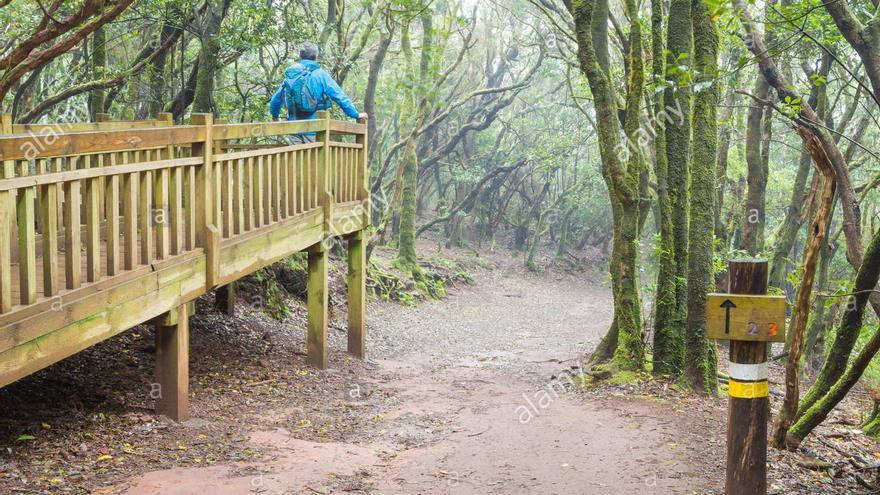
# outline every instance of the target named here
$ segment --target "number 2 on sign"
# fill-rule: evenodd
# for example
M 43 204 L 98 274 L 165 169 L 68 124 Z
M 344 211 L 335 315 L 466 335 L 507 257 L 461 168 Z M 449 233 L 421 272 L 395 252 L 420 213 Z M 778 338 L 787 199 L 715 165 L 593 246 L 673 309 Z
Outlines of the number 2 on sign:
M 757 335 L 757 324 L 754 322 L 749 322 L 748 325 L 749 327 L 748 334 L 753 336 Z
M 778 331 L 777 324 L 775 323 L 770 323 L 768 324 L 769 328 L 768 336 L 776 336 Z

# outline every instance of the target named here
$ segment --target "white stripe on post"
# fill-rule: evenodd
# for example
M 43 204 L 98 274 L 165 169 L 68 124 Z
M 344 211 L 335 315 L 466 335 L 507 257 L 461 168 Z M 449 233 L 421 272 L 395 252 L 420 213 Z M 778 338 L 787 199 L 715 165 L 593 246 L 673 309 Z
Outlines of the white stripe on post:
M 739 381 L 753 381 L 768 380 L 768 367 L 767 362 L 755 364 L 746 364 L 731 362 L 729 364 L 729 375 L 731 379 Z

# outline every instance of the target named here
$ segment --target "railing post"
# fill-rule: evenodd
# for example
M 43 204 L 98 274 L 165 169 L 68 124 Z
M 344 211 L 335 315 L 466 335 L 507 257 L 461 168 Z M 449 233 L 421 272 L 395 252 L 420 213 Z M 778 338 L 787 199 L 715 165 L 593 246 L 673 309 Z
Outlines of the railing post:
M 0 117 L 0 125 L 3 129 L 0 129 L 0 134 L 5 135 L 13 134 L 13 121 L 11 113 L 3 113 Z M 14 177 L 15 171 L 14 169 L 15 163 L 12 159 L 3 161 L 2 175 L 0 178 L 9 178 Z
M 316 118 L 323 121 L 323 130 L 316 133 L 316 142 L 322 143 L 322 147 L 319 149 L 318 158 L 318 163 L 317 186 L 319 203 L 322 207 L 324 215 L 324 234 L 325 238 L 332 235 L 331 229 L 333 204 L 335 200 L 330 191 L 331 177 L 331 167 L 334 165 L 331 163 L 330 140 L 330 114 L 326 111 L 317 112 Z
M 161 124 L 162 126 L 173 127 L 174 125 L 173 114 L 168 112 L 161 112 L 156 115 L 156 122 Z M 171 159 L 175 158 L 175 151 L 173 145 L 169 145 L 167 148 L 167 159 Z
M 358 181 L 358 198 L 361 202 L 363 210 L 362 214 L 363 228 L 365 229 L 369 226 L 371 219 L 371 211 L 369 173 L 369 164 L 368 145 L 369 141 L 368 130 L 368 120 L 365 118 L 359 118 L 357 122 L 364 125 L 364 132 L 356 136 L 356 143 L 362 146 L 359 154 L 357 175 Z
M 95 117 L 95 121 L 98 122 L 109 122 L 112 120 L 112 116 L 110 114 L 106 113 L 97 113 Z
M 17 243 L 16 235 L 15 210 L 16 199 L 14 191 L 6 191 L 0 194 L 0 232 L 4 233 L 0 237 L 0 313 L 9 312 L 14 304 L 12 300 L 12 280 L 11 273 L 13 245 Z M 13 126 L 12 115 L 4 112 L 0 117 L 0 134 L 4 135 L 13 134 Z M 15 172 L 14 168 L 15 162 L 11 160 L 5 160 L 0 171 L 0 178 L 9 178 L 14 177 Z
M 205 141 L 192 143 L 192 157 L 202 157 L 204 161 L 203 165 L 197 168 L 196 175 L 196 192 L 197 200 L 195 204 L 196 213 L 195 217 L 196 225 L 196 247 L 207 247 L 208 226 L 214 224 L 213 213 L 213 163 L 212 130 L 213 118 L 212 114 L 195 113 L 191 118 L 192 125 L 199 125 L 205 127 Z
M 216 189 L 213 158 L 213 116 L 209 113 L 192 115 L 192 124 L 204 126 L 205 132 L 204 141 L 192 143 L 192 157 L 202 156 L 204 163 L 197 170 L 195 180 L 196 184 L 195 221 L 196 246 L 204 249 L 207 260 L 206 267 L 206 281 L 208 289 L 213 288 L 217 282 L 219 267 L 219 240 L 220 234 L 216 226 L 215 209 L 215 193 Z
M 360 118 L 356 121 L 364 126 L 364 130 L 362 134 L 358 134 L 355 139 L 357 144 L 361 146 L 358 162 L 358 194 L 358 199 L 368 199 L 369 183 L 368 148 L 368 120 L 365 118 Z

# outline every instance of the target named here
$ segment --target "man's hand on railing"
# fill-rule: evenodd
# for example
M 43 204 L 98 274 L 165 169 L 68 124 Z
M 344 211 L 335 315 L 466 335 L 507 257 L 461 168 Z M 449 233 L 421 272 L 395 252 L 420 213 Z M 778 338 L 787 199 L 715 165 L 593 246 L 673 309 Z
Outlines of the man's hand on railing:
M 359 113 L 358 119 L 368 119 L 368 114 L 366 113 Z

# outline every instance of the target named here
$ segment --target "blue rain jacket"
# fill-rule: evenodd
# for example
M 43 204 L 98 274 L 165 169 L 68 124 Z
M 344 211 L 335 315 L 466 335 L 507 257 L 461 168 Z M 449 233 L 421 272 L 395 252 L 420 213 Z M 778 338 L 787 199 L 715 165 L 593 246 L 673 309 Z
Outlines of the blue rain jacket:
M 298 62 L 313 71 L 309 83 L 309 90 L 316 100 L 320 102 L 318 106 L 318 110 L 329 110 L 333 101 L 342 109 L 347 116 L 354 119 L 358 118 L 359 112 L 348 97 L 328 73 L 322 69 L 316 61 L 304 59 Z M 270 100 L 270 113 L 273 118 L 278 118 L 282 110 L 286 108 L 284 86 L 282 83 Z M 310 120 L 315 118 L 315 113 L 305 115 L 288 113 L 288 120 Z

